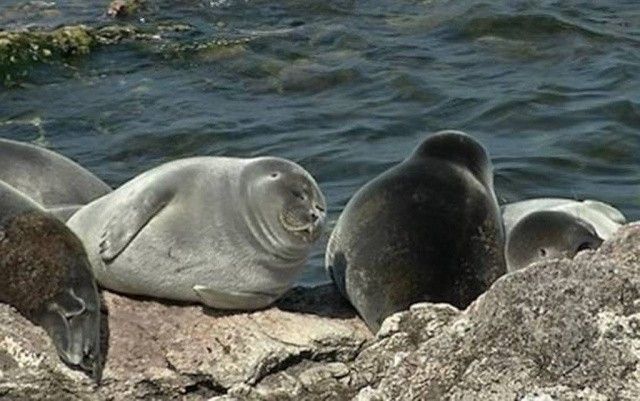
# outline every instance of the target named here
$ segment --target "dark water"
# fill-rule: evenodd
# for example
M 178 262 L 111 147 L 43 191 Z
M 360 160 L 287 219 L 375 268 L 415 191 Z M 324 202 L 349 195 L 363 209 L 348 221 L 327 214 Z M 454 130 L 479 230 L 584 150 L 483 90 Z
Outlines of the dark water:
M 73 158 L 115 186 L 162 162 L 195 155 L 282 156 L 300 163 L 316 177 L 329 201 L 330 220 L 334 220 L 350 197 L 362 184 L 403 158 L 427 133 L 448 128 L 465 130 L 486 145 L 495 164 L 496 188 L 502 202 L 534 197 L 557 196 L 600 199 L 619 207 L 630 220 L 640 219 L 640 5 L 635 1 L 356 1 L 148 0 L 145 9 L 127 21 L 145 27 L 173 21 L 191 24 L 196 30 L 177 38 L 179 43 L 192 44 L 219 38 L 253 38 L 248 44 L 200 51 L 180 51 L 155 43 L 128 43 L 100 48 L 88 55 L 61 62 L 32 66 L 29 76 L 16 86 L 0 88 L 0 136 L 40 143 Z M 1 0 L 0 27 L 7 29 L 31 24 L 52 26 L 80 22 L 97 27 L 110 21 L 104 16 L 107 0 L 35 2 Z M 314 253 L 302 280 L 307 283 L 323 281 L 323 243 Z

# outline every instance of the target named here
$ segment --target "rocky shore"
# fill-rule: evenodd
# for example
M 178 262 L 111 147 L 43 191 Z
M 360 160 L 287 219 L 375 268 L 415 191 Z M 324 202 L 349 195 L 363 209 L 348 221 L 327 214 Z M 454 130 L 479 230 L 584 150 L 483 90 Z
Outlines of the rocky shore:
M 0 399 L 5 400 L 210 400 L 510 400 L 533 401 L 566 400 L 640 400 L 640 223 L 629 224 L 596 252 L 582 252 L 573 260 L 557 260 L 539 264 L 501 278 L 464 312 L 443 304 L 416 304 L 408 311 L 390 317 L 376 336 L 371 335 L 346 302 L 342 301 L 331 286 L 294 289 L 274 307 L 251 313 L 223 313 L 191 305 L 166 304 L 104 292 L 106 366 L 102 385 L 96 388 L 83 374 L 69 370 L 59 360 L 46 335 L 7 306 L 0 304 Z

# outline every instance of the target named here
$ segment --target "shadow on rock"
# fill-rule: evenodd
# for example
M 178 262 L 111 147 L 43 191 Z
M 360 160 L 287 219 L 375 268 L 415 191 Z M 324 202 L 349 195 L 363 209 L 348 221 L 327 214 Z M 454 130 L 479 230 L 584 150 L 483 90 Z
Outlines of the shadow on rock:
M 285 294 L 275 305 L 279 309 L 283 311 L 312 314 L 323 317 L 348 319 L 356 317 L 357 313 L 347 300 L 343 298 L 336 288 L 333 284 L 325 284 L 313 287 L 295 287 Z

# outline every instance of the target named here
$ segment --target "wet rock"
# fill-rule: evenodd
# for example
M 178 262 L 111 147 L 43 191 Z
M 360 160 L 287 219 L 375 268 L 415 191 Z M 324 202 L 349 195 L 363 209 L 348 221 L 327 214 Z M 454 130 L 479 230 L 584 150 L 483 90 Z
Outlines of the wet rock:
M 97 390 L 79 373 L 70 371 L 60 362 L 45 334 L 5 306 L 0 306 L 0 399 L 125 399 L 246 400 L 414 400 L 516 400 L 520 401 L 640 399 L 640 223 L 628 225 L 597 251 L 582 252 L 573 260 L 557 260 L 541 263 L 503 277 L 464 312 L 445 304 L 418 304 L 387 319 L 374 338 L 331 286 L 294 290 L 275 306 L 262 311 L 232 314 L 213 311 L 198 306 L 168 304 L 105 293 L 105 308 L 108 312 L 107 360 L 102 386 Z
M 83 25 L 64 26 L 53 30 L 39 29 L 31 30 L 27 29 L 0 31 L 0 82 L 10 86 L 18 77 L 27 76 L 29 67 L 41 63 L 49 63 L 60 60 L 65 61 L 73 57 L 88 54 L 100 46 L 116 45 L 125 42 L 136 42 L 152 45 L 146 49 L 153 53 L 159 53 L 171 58 L 201 54 L 216 59 L 242 54 L 247 49 L 243 46 L 251 41 L 251 37 L 224 38 L 220 37 L 209 40 L 194 42 L 185 42 L 183 39 L 195 30 L 192 26 L 181 23 L 166 23 L 148 27 L 141 27 L 129 24 L 117 24 L 94 27 Z
M 33 61 L 42 61 L 49 58 L 55 54 L 63 56 L 82 54 L 88 53 L 95 41 L 90 29 L 82 25 L 64 27 L 51 31 L 0 31 L 0 66 L 5 65 L 23 63 Z

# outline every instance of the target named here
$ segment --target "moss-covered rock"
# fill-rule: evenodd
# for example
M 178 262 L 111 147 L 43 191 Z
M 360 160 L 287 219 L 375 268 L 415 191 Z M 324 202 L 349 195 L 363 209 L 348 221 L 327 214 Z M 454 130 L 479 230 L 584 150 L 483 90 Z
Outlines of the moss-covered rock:
M 34 30 L 0 31 L 0 84 L 10 85 L 19 78 L 26 76 L 34 65 L 66 60 L 89 53 L 99 46 L 115 45 L 125 41 L 150 43 L 161 52 L 172 57 L 199 52 L 215 53 L 217 49 L 240 49 L 250 38 L 227 39 L 217 38 L 195 42 L 184 42 L 179 40 L 181 35 L 192 33 L 194 29 L 188 24 L 172 23 L 143 28 L 129 24 L 118 24 L 95 27 L 83 25 L 64 26 L 53 30 Z

